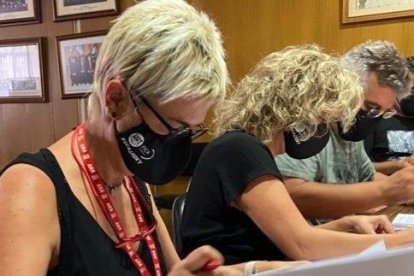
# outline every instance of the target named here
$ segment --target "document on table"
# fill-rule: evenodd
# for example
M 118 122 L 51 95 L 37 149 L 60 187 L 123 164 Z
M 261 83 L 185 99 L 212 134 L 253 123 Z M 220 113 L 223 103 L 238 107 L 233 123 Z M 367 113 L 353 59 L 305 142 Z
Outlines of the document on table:
M 392 222 L 392 224 L 395 230 L 403 230 L 405 229 L 414 227 L 414 214 L 403 214 L 401 213 L 397 215 Z
M 386 248 L 384 242 L 380 242 L 357 254 L 336 258 L 317 261 L 281 270 L 275 270 L 264 272 L 257 274 L 259 276 L 315 276 L 325 275 L 346 276 L 365 276 L 369 275 L 384 276 L 413 276 L 412 265 L 414 257 L 414 245 L 396 249 L 388 250 Z

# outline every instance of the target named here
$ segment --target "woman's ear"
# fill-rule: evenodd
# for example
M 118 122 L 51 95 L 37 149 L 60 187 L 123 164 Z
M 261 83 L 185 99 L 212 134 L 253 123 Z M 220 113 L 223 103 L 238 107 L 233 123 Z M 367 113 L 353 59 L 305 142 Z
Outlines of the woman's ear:
M 130 103 L 130 96 L 128 92 L 122 82 L 116 79 L 113 79 L 106 84 L 105 91 L 105 105 L 111 117 L 116 118 L 122 117 L 127 110 Z

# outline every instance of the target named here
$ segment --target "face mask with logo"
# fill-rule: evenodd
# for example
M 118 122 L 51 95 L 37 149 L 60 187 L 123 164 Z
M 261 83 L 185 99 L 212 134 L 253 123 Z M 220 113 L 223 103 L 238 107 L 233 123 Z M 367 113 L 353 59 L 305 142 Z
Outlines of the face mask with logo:
M 380 116 L 375 118 L 371 118 L 367 116 L 368 112 L 360 109 L 357 114 L 355 118 L 355 122 L 347 132 L 344 132 L 342 127 L 340 123 L 338 123 L 338 133 L 344 140 L 349 141 L 360 141 L 364 139 L 374 132 L 377 126 L 382 119 L 382 116 Z
M 161 135 L 153 131 L 145 122 L 124 132 L 118 132 L 114 123 L 116 138 L 123 160 L 130 171 L 137 177 L 150 184 L 157 185 L 168 183 L 182 173 L 186 167 L 191 157 L 192 140 L 208 131 L 201 124 L 199 129 L 194 131 L 188 127 L 173 128 L 163 119 L 147 101 L 145 98 L 141 97 L 142 102 L 152 111 L 165 127 L 169 130 L 170 134 L 166 135 Z
M 410 117 L 414 117 L 414 95 L 410 95 L 401 99 L 400 103 L 400 107 L 401 111 L 404 115 L 405 116 Z
M 164 184 L 172 180 L 180 174 L 185 168 L 191 156 L 191 149 L 192 141 L 189 135 L 178 138 L 169 139 L 168 135 L 162 135 L 155 133 L 147 124 L 143 123 L 125 132 L 116 133 L 116 137 L 123 160 L 130 171 L 137 177 L 150 184 L 159 185 Z
M 297 159 L 305 159 L 317 154 L 325 147 L 329 140 L 329 131 L 327 131 L 326 125 L 319 125 L 317 132 L 318 133 L 326 132 L 322 135 L 317 135 L 310 138 L 308 140 L 302 141 L 299 139 L 298 134 L 295 130 L 289 131 L 284 131 L 285 148 L 285 152 L 291 157 Z

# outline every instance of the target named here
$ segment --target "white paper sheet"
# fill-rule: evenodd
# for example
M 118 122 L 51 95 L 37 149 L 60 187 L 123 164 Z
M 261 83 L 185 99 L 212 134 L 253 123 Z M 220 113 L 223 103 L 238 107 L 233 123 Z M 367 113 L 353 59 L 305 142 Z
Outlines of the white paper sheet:
M 380 242 L 372 246 L 360 253 L 354 255 L 330 259 L 318 261 L 283 270 L 274 270 L 256 274 L 259 276 L 319 276 L 324 275 L 331 276 L 367 276 L 371 275 L 380 276 L 414 276 L 414 245 L 409 246 L 402 248 L 390 250 L 386 250 L 384 243 Z
M 401 230 L 414 227 L 414 214 L 403 214 L 401 213 L 397 215 L 392 222 L 392 224 L 395 230 Z

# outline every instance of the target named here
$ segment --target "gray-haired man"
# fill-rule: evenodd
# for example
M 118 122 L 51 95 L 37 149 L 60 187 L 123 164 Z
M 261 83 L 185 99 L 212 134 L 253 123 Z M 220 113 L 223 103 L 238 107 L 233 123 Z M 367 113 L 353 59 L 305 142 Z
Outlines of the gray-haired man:
M 305 217 L 312 218 L 334 218 L 364 211 L 381 206 L 405 201 L 414 198 L 414 168 L 408 168 L 400 171 L 389 177 L 376 173 L 373 166 L 364 149 L 362 140 L 371 133 L 382 119 L 390 117 L 397 113 L 399 99 L 405 96 L 409 91 L 409 81 L 408 70 L 404 59 L 400 56 L 396 47 L 389 41 L 369 41 L 356 46 L 346 53 L 342 58 L 344 65 L 355 71 L 360 77 L 364 90 L 364 101 L 352 128 L 348 130 L 343 130 L 340 125 L 333 125 L 330 131 L 330 140 L 325 148 L 318 154 L 306 159 L 300 160 L 291 158 L 285 154 L 276 158 L 279 169 L 286 178 L 285 182 L 290 194 Z

